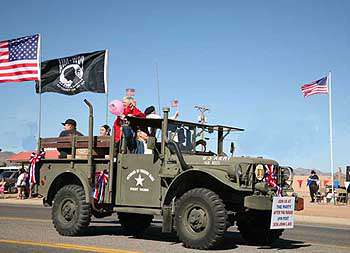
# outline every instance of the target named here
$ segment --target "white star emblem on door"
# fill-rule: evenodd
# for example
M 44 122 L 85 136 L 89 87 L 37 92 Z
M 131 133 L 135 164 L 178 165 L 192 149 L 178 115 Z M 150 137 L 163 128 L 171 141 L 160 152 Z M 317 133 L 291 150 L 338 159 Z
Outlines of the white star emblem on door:
M 141 177 L 141 174 L 139 174 L 139 175 L 136 179 L 135 177 L 136 182 L 136 186 L 141 185 L 139 186 L 143 187 L 143 182 L 145 179 Z

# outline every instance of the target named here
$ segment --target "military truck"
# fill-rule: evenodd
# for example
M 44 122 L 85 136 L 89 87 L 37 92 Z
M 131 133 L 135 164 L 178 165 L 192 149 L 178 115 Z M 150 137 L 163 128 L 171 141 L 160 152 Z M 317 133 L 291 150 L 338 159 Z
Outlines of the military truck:
M 120 224 L 126 233 L 140 236 L 151 223 L 155 216 L 162 218 L 162 232 L 176 232 L 179 239 L 185 247 L 199 249 L 211 249 L 220 245 L 226 230 L 231 226 L 236 225 L 244 239 L 253 244 L 270 244 L 281 236 L 283 229 L 270 229 L 272 198 L 277 195 L 277 191 L 284 196 L 292 196 L 292 168 L 279 166 L 276 161 L 270 159 L 234 156 L 234 146 L 231 142 L 231 154 L 224 154 L 224 139 L 230 133 L 243 131 L 243 129 L 219 125 L 210 125 L 168 119 L 169 108 L 164 108 L 162 119 L 148 119 L 128 117 L 124 128 L 151 130 L 154 134 L 148 137 L 146 149 L 151 151 L 144 154 L 131 153 L 128 147 L 128 140 L 124 135 L 119 143 L 114 143 L 114 136 L 100 137 L 93 136 L 93 106 L 85 99 L 89 109 L 89 136 L 80 136 L 40 139 L 40 148 L 59 148 L 71 149 L 71 155 L 62 159 L 42 159 L 40 166 L 40 178 L 39 193 L 44 196 L 43 201 L 45 205 L 52 207 L 52 219 L 55 228 L 60 235 L 71 236 L 83 234 L 89 225 L 92 215 L 98 218 L 107 217 L 116 211 Z M 275 175 L 276 187 L 269 186 L 266 180 L 267 166 L 273 166 Z M 298 211 L 303 208 L 302 199 L 296 198 Z M 94 196 L 98 189 L 100 196 L 98 201 Z M 198 138 L 205 133 L 205 138 Z M 105 176 L 101 183 L 101 175 Z M 215 146 L 215 151 L 209 151 Z

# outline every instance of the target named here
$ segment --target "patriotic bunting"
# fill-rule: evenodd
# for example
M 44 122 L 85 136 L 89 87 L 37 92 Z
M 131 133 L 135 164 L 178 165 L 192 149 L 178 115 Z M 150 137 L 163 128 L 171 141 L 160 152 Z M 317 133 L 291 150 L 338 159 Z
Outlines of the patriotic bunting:
M 265 165 L 266 168 L 265 181 L 268 185 L 268 186 L 273 187 L 277 189 L 277 196 L 282 196 L 282 189 L 277 183 L 277 176 L 274 170 L 275 170 L 273 165 Z
M 104 202 L 105 189 L 108 181 L 108 173 L 105 169 L 104 171 L 100 171 L 96 173 L 96 180 L 95 189 L 93 193 L 93 198 L 100 204 Z
M 37 180 L 36 173 L 36 164 L 41 161 L 41 159 L 45 158 L 45 151 L 43 150 L 41 150 L 38 154 L 34 152 L 31 155 L 31 156 L 29 160 L 30 164 L 29 169 L 29 180 L 30 184 L 37 184 L 36 178 Z

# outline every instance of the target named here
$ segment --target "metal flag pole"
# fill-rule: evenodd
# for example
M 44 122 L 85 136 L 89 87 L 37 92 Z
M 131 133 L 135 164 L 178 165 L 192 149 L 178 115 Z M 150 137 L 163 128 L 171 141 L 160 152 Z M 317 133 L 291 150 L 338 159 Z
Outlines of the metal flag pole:
M 159 63 L 155 62 L 155 76 L 157 88 L 157 92 L 158 106 L 158 114 L 162 113 L 161 112 L 160 99 L 160 88 L 159 81 L 158 68 L 158 64 Z
M 330 147 L 330 157 L 331 173 L 331 177 L 332 195 L 332 201 L 336 204 L 334 192 L 334 170 L 333 151 L 333 137 L 332 118 L 332 104 L 331 81 L 331 72 L 329 72 L 328 76 L 328 80 L 329 98 L 329 129 Z
M 108 68 L 108 50 L 107 48 L 105 54 L 104 71 L 104 81 L 105 85 L 106 101 L 106 125 L 108 125 L 108 113 L 109 97 L 108 80 L 108 72 L 107 74 Z
M 39 88 L 39 106 L 38 125 L 38 140 L 37 145 L 38 145 L 37 149 L 38 153 L 40 152 L 41 140 L 41 130 L 42 112 L 42 96 L 41 77 L 41 64 L 42 60 L 41 51 L 41 36 L 39 33 L 38 44 L 38 58 L 37 56 L 39 69 L 38 72 L 39 78 L 38 82 Z
M 42 113 L 42 93 L 41 74 L 41 64 L 42 60 L 41 47 L 41 36 L 39 33 L 38 44 L 38 52 L 37 56 L 38 64 L 39 68 L 38 73 L 39 97 L 39 102 L 38 129 L 38 135 L 37 150 L 37 154 L 40 154 L 41 141 L 41 137 Z M 38 193 L 38 184 L 35 184 L 35 192 Z M 32 194 L 32 187 L 34 186 L 30 185 L 30 194 Z

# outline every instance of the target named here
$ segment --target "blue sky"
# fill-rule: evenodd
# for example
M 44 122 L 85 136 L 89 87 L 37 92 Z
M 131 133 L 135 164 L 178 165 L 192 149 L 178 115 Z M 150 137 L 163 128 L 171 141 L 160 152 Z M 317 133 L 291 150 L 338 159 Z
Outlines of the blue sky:
M 304 99 L 299 90 L 301 84 L 324 76 L 331 69 L 333 82 L 334 154 L 336 167 L 350 164 L 348 150 L 350 139 L 349 94 L 350 68 L 350 1 L 196 1 L 4 1 L 2 8 L 0 41 L 37 33 L 42 34 L 42 59 L 46 60 L 101 49 L 109 49 L 109 87 L 111 100 L 123 97 L 126 87 L 136 87 L 136 98 L 141 109 L 153 104 L 157 105 L 154 72 L 154 63 L 158 63 L 162 107 L 169 104 L 173 98 L 179 98 L 182 120 L 197 120 L 197 113 L 193 108 L 197 103 L 210 106 L 209 123 L 219 123 L 241 127 L 247 130 L 243 133 L 231 135 L 228 141 L 235 140 L 238 155 L 264 156 L 276 159 L 281 164 L 329 171 L 328 95 L 317 95 Z M 0 147 L 5 150 L 17 151 L 34 147 L 37 131 L 38 101 L 33 82 L 0 84 L 0 105 L 2 109 L 0 129 Z M 77 119 L 79 130 L 87 134 L 87 110 L 82 101 L 85 97 L 92 101 L 95 107 L 95 117 L 97 126 L 105 122 L 105 96 L 101 94 L 83 93 L 72 97 L 46 92 L 42 97 L 43 105 L 43 136 L 56 136 L 61 130 L 60 122 L 70 117 Z M 109 123 L 114 123 L 110 114 Z

